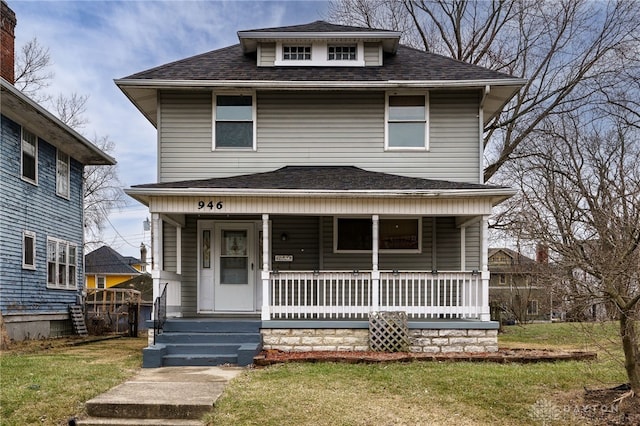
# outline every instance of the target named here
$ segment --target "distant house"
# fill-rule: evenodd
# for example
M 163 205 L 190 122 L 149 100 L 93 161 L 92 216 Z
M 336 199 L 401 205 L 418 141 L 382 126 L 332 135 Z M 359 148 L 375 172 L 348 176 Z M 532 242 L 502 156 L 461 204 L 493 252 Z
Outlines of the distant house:
M 87 289 L 95 288 L 100 289 L 110 288 L 129 280 L 133 279 L 141 275 L 145 272 L 145 260 L 123 256 L 108 246 L 103 246 L 95 250 L 85 256 L 85 280 Z
M 1 55 L 0 160 L 0 309 L 8 336 L 15 340 L 50 337 L 70 332 L 69 305 L 77 304 L 83 291 L 83 174 L 85 165 L 114 165 L 115 160 L 14 87 L 14 30 L 17 22 L 14 12 L 2 1 Z
M 537 261 L 508 248 L 489 248 L 488 265 L 491 275 L 489 285 L 489 299 L 491 304 L 499 306 L 503 312 L 503 320 L 511 320 L 521 322 L 525 322 L 537 320 L 549 320 L 551 316 L 551 307 L 554 303 L 553 299 L 552 288 L 542 274 L 541 266 L 546 265 L 546 258 L 539 252 Z
M 116 84 L 158 131 L 158 182 L 131 186 L 126 192 L 148 207 L 152 216 L 154 297 L 166 301 L 166 329 L 145 349 L 144 366 L 211 364 L 229 362 L 252 362 L 245 347 L 284 350 L 367 350 L 370 315 L 385 311 L 406 313 L 411 350 L 420 352 L 497 351 L 497 323 L 490 321 L 487 223 L 493 207 L 516 193 L 512 189 L 483 183 L 483 129 L 526 82 L 516 77 L 401 45 L 399 32 L 339 25 L 319 21 L 301 25 L 239 31 L 237 44 L 167 64 L 117 80 Z M 245 332 L 250 326 L 253 333 L 240 335 L 238 358 L 215 358 L 224 347 L 179 345 L 204 331 L 233 328 Z

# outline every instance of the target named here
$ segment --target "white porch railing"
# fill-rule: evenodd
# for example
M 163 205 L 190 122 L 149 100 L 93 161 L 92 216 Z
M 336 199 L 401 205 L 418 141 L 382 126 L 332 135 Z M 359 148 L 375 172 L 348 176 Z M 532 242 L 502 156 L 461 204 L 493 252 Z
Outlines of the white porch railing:
M 405 311 L 411 319 L 434 319 L 438 318 L 455 319 L 472 318 L 478 320 L 483 312 L 482 291 L 482 281 L 478 273 L 456 272 L 362 272 L 311 272 L 304 271 L 271 273 L 269 279 L 269 309 L 270 319 L 365 319 L 372 311 Z

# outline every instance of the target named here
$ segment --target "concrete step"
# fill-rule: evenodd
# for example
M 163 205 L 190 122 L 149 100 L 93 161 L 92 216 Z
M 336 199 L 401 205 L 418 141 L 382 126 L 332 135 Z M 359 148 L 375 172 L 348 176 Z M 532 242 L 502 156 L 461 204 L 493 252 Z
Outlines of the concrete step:
M 236 333 L 228 332 L 221 333 L 203 332 L 165 332 L 156 336 L 156 343 L 172 344 L 189 343 L 252 343 L 250 342 L 257 343 L 261 342 L 261 337 L 260 333 L 237 332 Z
M 129 419 L 115 418 L 106 418 L 88 417 L 90 418 L 79 419 L 75 421 L 75 425 L 80 426 L 159 426 L 204 426 L 203 422 L 199 420 L 164 419 L 139 419 L 133 418 Z
M 212 333 L 259 333 L 262 322 L 259 320 L 244 320 L 222 319 L 210 320 L 212 319 L 167 319 L 163 328 L 163 332 Z
M 200 355 L 223 354 L 227 355 L 231 354 L 236 355 L 238 350 L 242 345 L 238 343 L 215 343 L 211 344 L 207 343 L 165 343 L 167 350 L 167 355 Z
M 162 358 L 162 365 L 166 367 L 191 366 L 216 366 L 230 364 L 238 364 L 238 357 L 236 352 L 231 354 L 176 354 L 164 355 Z
M 176 398 L 176 384 L 167 382 L 126 382 L 86 402 L 85 406 L 88 416 L 92 417 L 129 419 L 133 418 L 152 419 L 163 419 L 200 420 L 203 415 L 212 410 L 215 401 L 224 389 L 224 382 L 194 382 L 180 388 L 180 397 Z

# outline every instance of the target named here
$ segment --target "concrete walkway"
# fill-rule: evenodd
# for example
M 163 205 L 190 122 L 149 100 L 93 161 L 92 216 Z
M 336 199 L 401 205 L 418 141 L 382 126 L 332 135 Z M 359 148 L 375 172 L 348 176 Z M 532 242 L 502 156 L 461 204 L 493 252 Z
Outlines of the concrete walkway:
M 142 369 L 136 376 L 104 393 L 86 402 L 86 411 L 90 417 L 77 420 L 75 424 L 84 426 L 105 425 L 170 425 L 181 426 L 202 425 L 199 419 L 212 409 L 228 382 L 242 372 L 245 368 L 237 367 L 164 367 Z

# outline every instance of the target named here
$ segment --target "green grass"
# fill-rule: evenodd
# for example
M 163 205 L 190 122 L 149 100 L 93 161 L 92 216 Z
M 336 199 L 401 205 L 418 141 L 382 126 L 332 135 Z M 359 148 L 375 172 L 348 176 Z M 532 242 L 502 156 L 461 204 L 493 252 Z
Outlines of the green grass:
M 123 338 L 86 344 L 79 346 L 65 346 L 60 343 L 69 341 L 43 341 L 21 344 L 0 355 L 0 424 L 4 426 L 17 425 L 54 425 L 67 424 L 68 419 L 82 412 L 84 402 L 120 383 L 133 374 L 141 365 L 141 350 L 147 343 L 146 337 L 137 339 Z
M 249 371 L 231 383 L 208 420 L 209 424 L 240 425 L 435 425 L 529 425 L 542 424 L 531 414 L 534 404 L 549 401 L 555 406 L 572 412 L 584 389 L 615 385 L 626 382 L 620 351 L 615 344 L 616 324 L 583 327 L 575 324 L 534 324 L 524 327 L 511 327 L 500 338 L 501 346 L 565 349 L 598 350 L 599 358 L 592 362 L 564 362 L 535 364 L 449 363 L 420 362 L 376 365 L 326 364 L 290 364 Z M 566 413 L 556 424 L 583 424 Z
M 515 364 L 420 362 L 372 365 L 327 363 L 282 365 L 248 370 L 231 382 L 213 412 L 205 419 L 212 425 L 354 425 L 542 425 L 532 417 L 532 407 L 546 401 L 558 407 L 576 407 L 585 388 L 598 388 L 626 382 L 616 324 L 586 325 L 558 323 L 508 327 L 499 338 L 500 346 L 511 347 L 593 350 L 598 351 L 598 360 L 590 362 L 563 362 L 519 365 Z M 120 383 L 135 373 L 141 364 L 141 350 L 146 344 L 146 338 L 131 339 L 124 338 L 71 347 L 48 342 L 20 346 L 0 355 L 0 425 L 62 425 L 70 417 L 82 414 L 85 401 Z M 564 416 L 556 424 L 577 425 L 584 422 Z

